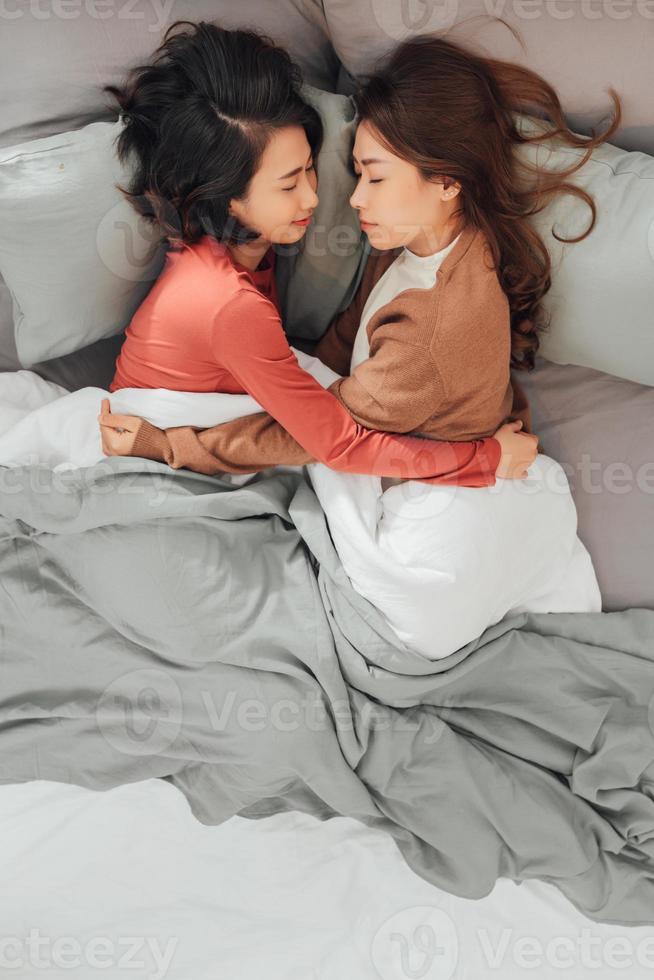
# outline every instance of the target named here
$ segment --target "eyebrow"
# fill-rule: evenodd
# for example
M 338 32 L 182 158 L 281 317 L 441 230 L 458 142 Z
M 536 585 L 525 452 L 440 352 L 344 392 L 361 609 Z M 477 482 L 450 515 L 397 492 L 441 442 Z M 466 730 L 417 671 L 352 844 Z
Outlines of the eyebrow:
M 368 165 L 372 164 L 379 163 L 385 164 L 391 162 L 383 159 L 375 158 L 365 158 L 360 163 L 364 165 Z M 359 162 L 354 154 L 352 155 L 354 162 L 358 164 Z
M 286 174 L 278 178 L 278 180 L 282 180 L 287 179 L 296 175 L 304 168 L 302 167 L 298 167 Z M 313 154 L 309 154 L 308 160 L 310 160 Z

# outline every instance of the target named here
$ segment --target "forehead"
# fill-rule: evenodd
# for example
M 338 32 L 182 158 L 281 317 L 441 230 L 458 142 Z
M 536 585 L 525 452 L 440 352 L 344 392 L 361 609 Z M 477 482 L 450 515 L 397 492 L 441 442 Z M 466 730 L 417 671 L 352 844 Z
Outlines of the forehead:
M 280 176 L 295 168 L 304 166 L 310 152 L 310 147 L 304 129 L 300 126 L 292 126 L 274 130 L 267 144 L 261 159 L 261 170 L 275 171 L 275 176 Z
M 373 130 L 366 121 L 359 123 L 356 131 L 353 152 L 358 161 L 366 158 L 373 157 L 377 159 L 389 161 L 393 160 L 393 155 L 380 143 Z

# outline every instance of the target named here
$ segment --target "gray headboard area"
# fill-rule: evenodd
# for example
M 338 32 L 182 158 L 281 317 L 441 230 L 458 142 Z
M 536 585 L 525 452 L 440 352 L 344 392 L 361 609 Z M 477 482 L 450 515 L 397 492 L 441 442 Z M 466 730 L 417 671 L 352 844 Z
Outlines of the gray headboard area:
M 611 140 L 615 146 L 654 153 L 654 0 L 423 0 L 325 0 L 324 9 L 330 36 L 338 57 L 351 76 L 364 75 L 376 60 L 406 36 L 427 33 L 439 33 L 487 56 L 522 64 L 540 73 L 557 91 L 572 129 L 588 134 L 611 106 L 606 89 L 614 86 L 623 100 L 624 117 L 620 132 Z

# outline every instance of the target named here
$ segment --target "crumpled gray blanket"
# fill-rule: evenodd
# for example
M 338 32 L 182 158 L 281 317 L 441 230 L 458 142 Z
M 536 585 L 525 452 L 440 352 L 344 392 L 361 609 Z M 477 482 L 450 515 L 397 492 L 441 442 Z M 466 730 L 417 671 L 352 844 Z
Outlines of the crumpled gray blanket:
M 89 469 L 55 473 L 37 466 L 0 471 L 0 783 L 47 779 L 101 789 L 151 777 L 164 778 L 184 792 L 197 819 L 215 825 L 236 814 L 253 819 L 295 808 L 325 819 L 340 813 L 389 832 L 413 871 L 445 890 L 469 898 L 485 896 L 499 877 L 551 881 L 591 920 L 632 925 L 654 924 L 654 612 L 638 608 L 616 613 L 519 615 L 489 628 L 480 638 L 444 660 L 428 662 L 396 640 L 375 609 L 352 589 L 340 565 L 320 505 L 302 473 L 263 472 L 245 487 L 141 459 L 116 457 Z

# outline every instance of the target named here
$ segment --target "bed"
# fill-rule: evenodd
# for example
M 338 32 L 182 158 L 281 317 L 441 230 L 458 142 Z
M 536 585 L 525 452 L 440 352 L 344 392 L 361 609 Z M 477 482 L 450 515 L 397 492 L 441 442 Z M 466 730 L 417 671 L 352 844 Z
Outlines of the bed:
M 28 463 L 0 469 L 0 788 L 3 965 L 19 976 L 85 976 L 102 967 L 106 976 L 272 978 L 515 978 L 649 976 L 654 965 L 654 457 L 654 121 L 651 110 L 653 20 L 644 5 L 569 4 L 526 18 L 515 5 L 503 13 L 525 37 L 523 50 L 496 24 L 479 27 L 480 2 L 424 7 L 368 0 L 352 3 L 177 2 L 167 18 L 218 19 L 232 27 L 255 23 L 278 36 L 299 60 L 335 151 L 352 137 L 351 85 L 376 56 L 410 30 L 446 30 L 501 57 L 526 60 L 558 86 L 572 125 L 587 132 L 610 83 L 625 97 L 624 127 L 578 177 L 598 196 L 601 222 L 583 249 L 556 251 L 549 337 L 524 384 L 543 449 L 565 466 L 577 507 L 579 535 L 593 558 L 603 597 L 602 614 L 522 614 L 503 621 L 440 663 L 410 655 L 344 574 L 318 502 L 300 472 L 271 471 L 242 486 L 135 458 L 114 458 L 79 471 Z M 26 2 L 3 24 L 0 155 L 0 365 L 7 376 L 23 370 L 67 392 L 108 387 L 125 323 L 160 269 L 161 256 L 144 240 L 133 268 L 126 265 L 106 217 L 128 221 L 113 192 L 115 127 L 96 92 L 154 47 L 165 24 L 152 4 L 131 5 L 133 16 L 61 16 L 54 5 L 37 18 Z M 307 254 L 283 264 L 280 285 L 293 341 L 313 341 L 356 286 L 363 257 L 355 248 L 334 267 Z M 348 221 L 336 189 L 347 179 L 336 151 L 321 176 L 323 222 Z M 542 227 L 577 217 L 568 200 L 544 216 Z M 61 224 L 77 232 L 62 255 Z M 79 301 L 95 288 L 95 307 Z

